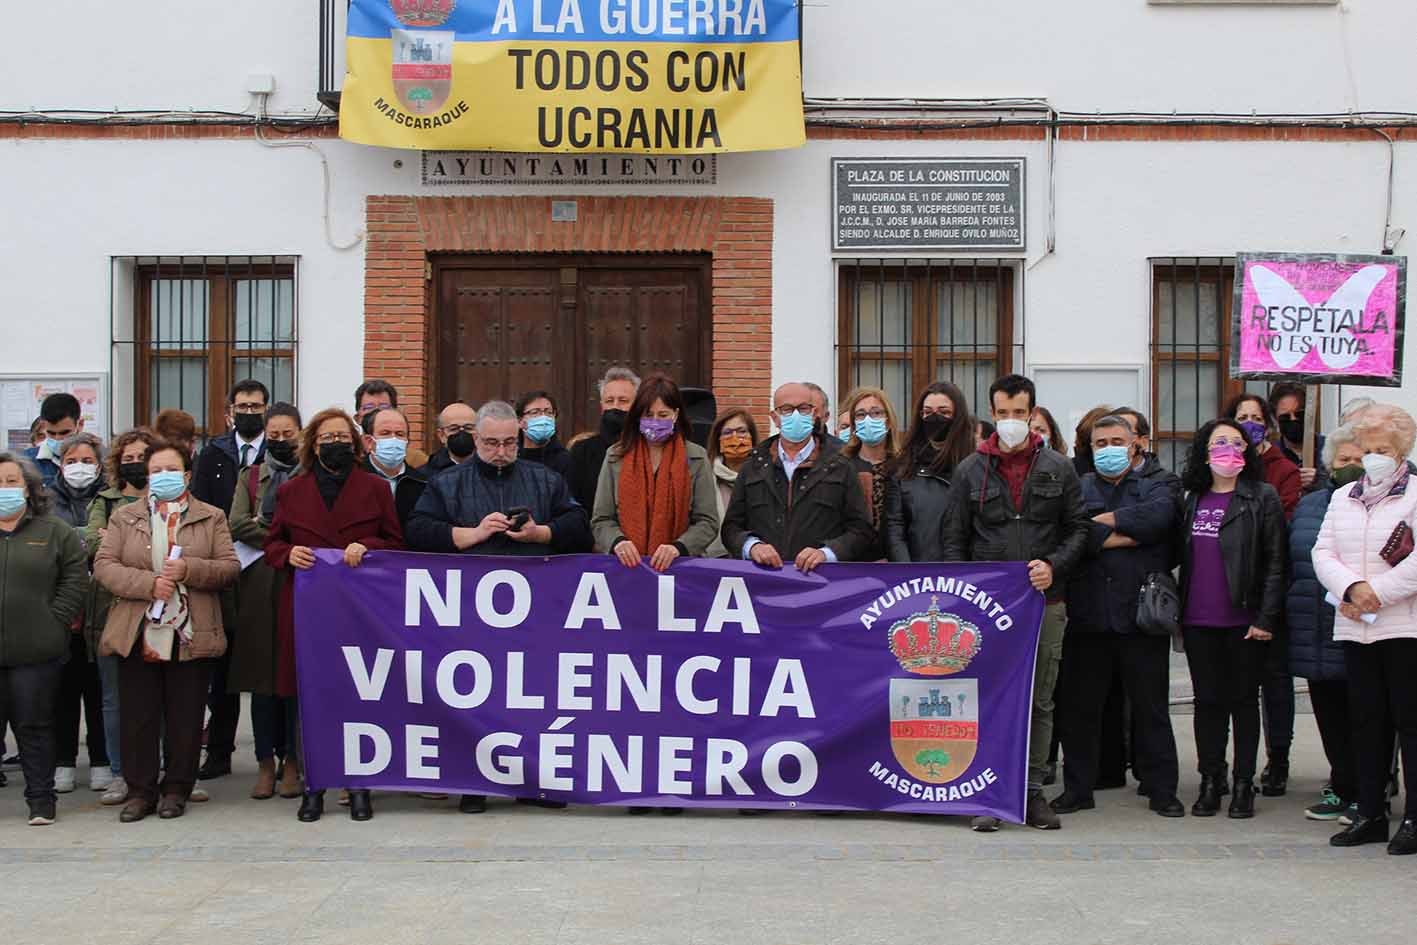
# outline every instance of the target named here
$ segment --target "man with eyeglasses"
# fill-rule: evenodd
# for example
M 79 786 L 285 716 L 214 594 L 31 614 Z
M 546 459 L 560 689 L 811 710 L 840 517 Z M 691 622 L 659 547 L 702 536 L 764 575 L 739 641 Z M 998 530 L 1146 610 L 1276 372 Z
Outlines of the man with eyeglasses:
M 265 461 L 265 421 L 270 398 L 268 389 L 261 381 L 247 378 L 234 385 L 228 397 L 226 421 L 230 429 L 210 441 L 198 456 L 191 479 L 190 492 L 194 498 L 220 509 L 229 516 L 239 476 L 242 470 Z M 240 714 L 240 696 L 227 693 L 227 679 L 233 647 L 229 645 L 223 655 L 215 661 L 208 703 L 211 715 L 208 726 L 206 758 L 198 772 L 199 780 L 212 780 L 231 773 L 231 760 Z M 234 585 L 221 593 L 224 628 L 230 642 L 236 639 L 238 606 L 236 589 Z
M 790 383 L 779 387 L 773 397 L 773 414 L 779 433 L 753 449 L 741 468 L 725 513 L 721 533 L 725 548 L 730 554 L 776 570 L 788 562 L 804 573 L 826 562 L 861 560 L 875 544 L 876 534 L 853 461 L 826 443 L 817 423 L 817 407 L 806 384 Z
M 460 401 L 447 405 L 438 416 L 435 434 L 443 447 L 429 459 L 426 468 L 430 479 L 469 460 L 475 453 L 474 439 L 477 412 L 472 406 Z

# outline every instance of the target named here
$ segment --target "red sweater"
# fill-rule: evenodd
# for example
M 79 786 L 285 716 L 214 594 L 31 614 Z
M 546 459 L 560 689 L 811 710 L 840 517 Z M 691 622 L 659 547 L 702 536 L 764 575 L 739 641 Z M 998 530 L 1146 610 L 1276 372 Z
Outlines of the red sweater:
M 1261 455 L 1264 478 L 1277 491 L 1286 519 L 1291 520 L 1302 494 L 1300 469 L 1283 454 L 1282 450 L 1272 444 L 1269 449 Z

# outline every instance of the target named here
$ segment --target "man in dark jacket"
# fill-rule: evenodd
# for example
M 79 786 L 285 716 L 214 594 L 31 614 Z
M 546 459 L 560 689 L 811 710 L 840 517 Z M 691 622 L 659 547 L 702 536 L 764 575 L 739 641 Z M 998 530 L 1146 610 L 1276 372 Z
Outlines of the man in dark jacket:
M 523 394 L 514 405 L 522 431 L 518 459 L 547 466 L 565 478 L 569 477 L 572 463 L 570 454 L 562 445 L 557 436 L 557 424 L 558 408 L 551 394 L 543 390 L 535 390 Z
M 477 412 L 474 459 L 431 479 L 409 518 L 406 540 L 413 551 L 531 556 L 590 552 L 592 544 L 587 513 L 571 496 L 564 480 L 550 468 L 517 460 L 518 422 L 513 406 L 502 401 L 490 401 Z M 527 510 L 530 514 L 517 528 L 517 509 Z
M 626 367 L 616 366 L 609 369 L 598 384 L 601 411 L 598 431 L 575 445 L 570 451 L 571 465 L 568 480 L 574 498 L 586 509 L 592 509 L 602 466 L 609 447 L 620 439 L 629 409 L 633 402 L 640 382 L 640 378 Z
M 1064 792 L 1051 802 L 1055 812 L 1067 814 L 1096 807 L 1092 792 L 1097 781 L 1103 710 L 1112 676 L 1119 672 L 1135 718 L 1134 769 L 1151 799 L 1151 809 L 1165 817 L 1184 817 L 1184 808 L 1176 797 L 1179 765 L 1169 715 L 1169 637 L 1143 634 L 1136 625 L 1138 591 L 1149 575 L 1170 570 L 1170 545 L 1178 513 L 1164 481 L 1143 479 L 1134 466 L 1137 440 L 1126 418 L 1109 414 L 1094 423 L 1091 435 L 1094 471 L 1082 477 L 1080 486 L 1086 512 L 1091 518 L 1084 556 L 1070 573 L 1067 584 L 1068 618 L 1063 664 L 1062 745 L 1065 755 Z
M 364 469 L 378 475 L 390 484 L 401 529 L 406 532 L 408 520 L 427 484 L 427 476 L 423 469 L 412 466 L 409 457 L 409 424 L 405 415 L 396 408 L 375 408 L 365 414 L 362 423 L 365 452 Z
M 199 455 L 192 475 L 190 490 L 193 497 L 216 507 L 229 517 L 240 471 L 264 460 L 265 418 L 269 402 L 269 390 L 259 380 L 247 379 L 237 383 L 229 393 L 227 420 L 231 427 L 229 431 L 211 440 Z M 237 611 L 236 590 L 233 586 L 221 594 L 224 627 L 229 647 L 214 662 L 208 706 L 211 714 L 207 732 L 207 755 L 198 775 L 199 779 L 210 780 L 231 773 L 230 759 L 234 750 L 241 703 L 239 694 L 227 694 L 227 677 L 234 648 L 237 644 Z
M 801 383 L 789 383 L 775 391 L 773 410 L 780 432 L 754 449 L 742 465 L 724 516 L 721 533 L 723 544 L 730 554 L 770 568 L 781 568 L 785 562 L 792 562 L 800 571 L 810 572 L 823 562 L 862 560 L 877 543 L 877 535 L 852 459 L 826 447 L 816 429 L 815 412 L 809 389 Z
M 1034 383 L 1020 375 L 1006 375 L 990 386 L 990 401 L 996 432 L 957 467 L 944 525 L 944 559 L 948 561 L 1025 561 L 1033 587 L 1047 598 L 1036 659 L 1031 727 L 1027 823 L 1041 829 L 1057 829 L 1061 824 L 1042 793 L 1053 727 L 1053 695 L 1058 673 L 1066 617 L 1063 581 L 1082 555 L 1088 532 L 1088 519 L 1082 503 L 1078 478 L 1069 459 L 1047 448 L 1028 424 L 1036 403 Z M 972 826 L 979 832 L 998 830 L 998 818 L 976 817 Z
M 513 406 L 502 401 L 490 401 L 477 410 L 474 459 L 430 481 L 409 520 L 405 535 L 410 550 L 481 555 L 536 556 L 590 552 L 592 543 L 587 513 L 571 496 L 563 477 L 543 465 L 518 461 L 519 423 Z M 463 795 L 458 806 L 463 813 L 481 813 L 487 808 L 484 795 Z M 527 801 L 542 806 L 561 808 L 565 803 Z
M 45 397 L 42 402 L 40 419 L 46 424 L 44 438 L 38 443 L 25 451 L 24 455 L 33 462 L 40 473 L 45 487 L 51 486 L 60 471 L 58 449 L 63 442 L 76 433 L 83 432 L 82 408 L 77 398 L 66 392 L 56 392 Z
M 476 423 L 476 410 L 465 402 L 458 401 L 446 406 L 438 416 L 436 434 L 442 447 L 432 455 L 423 469 L 430 480 L 445 471 L 466 462 L 475 455 L 474 434 Z

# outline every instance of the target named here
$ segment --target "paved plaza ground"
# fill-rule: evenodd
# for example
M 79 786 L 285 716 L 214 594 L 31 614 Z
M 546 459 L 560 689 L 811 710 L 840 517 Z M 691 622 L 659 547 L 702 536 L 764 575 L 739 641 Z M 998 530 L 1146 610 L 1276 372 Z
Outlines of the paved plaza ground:
M 247 799 L 255 767 L 244 725 L 237 773 L 209 784 L 213 799 L 179 820 L 124 825 L 86 789 L 61 797 L 60 822 L 49 828 L 26 827 L 18 771 L 0 794 L 0 878 L 6 943 L 217 945 L 460 943 L 625 945 L 642 942 L 788 945 L 792 943 L 1166 943 L 1170 944 L 1417 943 L 1411 905 L 1417 892 L 1417 858 L 1389 858 L 1381 845 L 1343 853 L 1327 846 L 1335 825 L 1305 821 L 1302 808 L 1315 800 L 1326 772 L 1311 714 L 1300 714 L 1294 776 L 1287 798 L 1261 799 L 1255 820 L 1158 818 L 1130 788 L 1098 793 L 1099 809 L 1068 816 L 1057 833 L 1010 826 L 993 836 L 972 833 L 963 819 L 861 815 L 823 817 L 796 813 L 750 818 L 723 811 L 633 818 L 614 808 L 547 811 L 497 801 L 484 816 L 460 815 L 454 802 L 376 794 L 376 818 L 360 825 L 335 806 L 316 826 L 296 822 L 296 801 Z M 1176 715 L 1184 801 L 1193 801 L 1196 783 L 1189 715 Z

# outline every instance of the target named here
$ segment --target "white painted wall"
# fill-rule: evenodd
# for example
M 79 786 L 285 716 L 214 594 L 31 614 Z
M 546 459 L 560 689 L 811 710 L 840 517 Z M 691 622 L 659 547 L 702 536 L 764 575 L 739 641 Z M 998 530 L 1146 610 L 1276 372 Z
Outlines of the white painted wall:
M 1153 6 L 1142 0 L 811 0 L 805 8 L 804 79 L 807 96 L 1048 97 L 1060 108 L 1077 111 L 1341 112 L 1351 108 L 1417 111 L 1417 88 L 1411 80 L 1411 38 L 1417 31 L 1417 5 L 1396 0 L 1347 0 L 1333 5 Z M 137 4 L 77 0 L 64 7 L 64 30 L 27 34 L 0 58 L 0 108 L 186 108 L 240 110 L 250 107 L 245 78 L 252 72 L 273 73 L 279 82 L 271 110 L 290 113 L 315 110 L 318 10 L 315 2 L 252 0 L 229 4 L 150 0 Z M 598 0 L 581 0 L 584 9 L 599 10 Z

